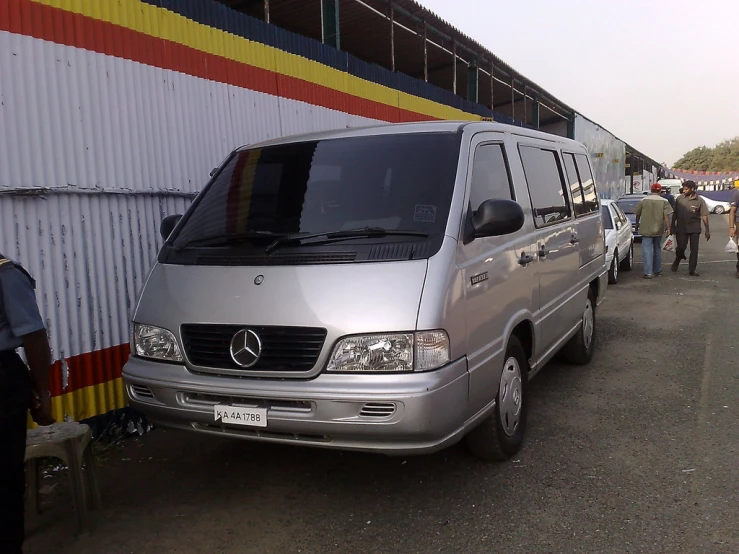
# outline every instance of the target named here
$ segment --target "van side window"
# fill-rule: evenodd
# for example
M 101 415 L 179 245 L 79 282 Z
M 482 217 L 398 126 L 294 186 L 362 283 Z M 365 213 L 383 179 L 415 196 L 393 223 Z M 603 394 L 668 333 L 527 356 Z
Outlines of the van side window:
M 587 213 L 584 204 L 584 198 L 580 181 L 575 163 L 574 154 L 563 153 L 563 159 L 567 178 L 568 186 L 571 192 L 574 210 L 576 217 Z
M 588 213 L 598 211 L 599 203 L 595 182 L 592 174 L 589 162 L 586 156 L 582 154 L 576 154 L 575 157 L 582 187 L 585 207 Z
M 509 200 L 513 199 L 511 182 L 503 151 L 503 144 L 486 144 L 478 147 L 475 152 L 473 163 L 470 188 L 470 205 L 474 211 L 485 201 L 492 199 L 504 199 Z
M 568 196 L 556 152 L 535 147 L 521 146 L 520 153 L 531 201 L 534 219 L 536 226 L 540 227 L 555 223 L 569 218 L 571 214 Z

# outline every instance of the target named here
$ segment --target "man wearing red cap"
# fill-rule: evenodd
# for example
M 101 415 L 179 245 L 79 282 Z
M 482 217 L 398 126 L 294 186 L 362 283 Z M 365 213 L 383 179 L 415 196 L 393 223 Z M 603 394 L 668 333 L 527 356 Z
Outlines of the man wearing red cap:
M 670 226 L 669 216 L 674 212 L 668 201 L 661 196 L 662 188 L 660 184 L 656 183 L 650 187 L 651 194 L 643 198 L 637 205 L 634 210 L 636 217 L 636 231 L 642 235 L 642 250 L 644 278 L 650 279 L 661 274 L 662 268 L 662 256 L 661 239 L 668 234 Z

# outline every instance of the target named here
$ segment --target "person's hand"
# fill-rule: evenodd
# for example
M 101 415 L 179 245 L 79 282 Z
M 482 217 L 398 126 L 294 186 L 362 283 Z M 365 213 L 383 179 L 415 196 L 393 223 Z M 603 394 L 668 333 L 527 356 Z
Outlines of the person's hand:
M 47 426 L 55 423 L 55 420 L 51 414 L 51 397 L 41 397 L 36 393 L 34 392 L 30 408 L 32 418 L 35 423 L 41 426 Z
M 707 241 L 710 240 L 711 236 L 710 232 L 711 231 L 707 230 L 705 232 L 705 238 Z
M 735 234 L 735 228 L 733 227 L 729 229 L 729 236 L 732 238 L 734 238 Z
M 670 233 L 670 230 L 669 229 L 665 229 L 663 232 L 663 236 L 668 237 Z

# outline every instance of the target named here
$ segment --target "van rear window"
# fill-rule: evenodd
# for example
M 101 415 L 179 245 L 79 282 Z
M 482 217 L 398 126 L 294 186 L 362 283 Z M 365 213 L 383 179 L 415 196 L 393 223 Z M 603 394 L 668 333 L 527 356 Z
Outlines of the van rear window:
M 452 133 L 409 133 L 291 143 L 237 152 L 195 202 L 173 243 L 174 248 L 209 237 L 253 233 L 254 248 L 264 248 L 264 243 L 274 241 L 274 236 L 301 233 L 321 233 L 368 227 L 381 227 L 385 229 L 419 231 L 432 235 L 445 232 L 455 181 L 459 151 L 459 136 Z M 239 248 L 250 247 L 248 242 L 239 244 Z

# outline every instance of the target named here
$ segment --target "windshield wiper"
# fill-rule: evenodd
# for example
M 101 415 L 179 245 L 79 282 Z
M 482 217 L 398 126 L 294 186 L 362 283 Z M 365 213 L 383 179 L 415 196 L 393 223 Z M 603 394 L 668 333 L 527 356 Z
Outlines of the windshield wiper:
M 191 240 L 175 248 L 175 252 L 180 252 L 186 248 L 193 246 L 212 246 L 248 240 L 259 239 L 281 238 L 286 237 L 286 233 L 279 233 L 268 231 L 253 231 L 255 230 L 232 234 L 217 234 Z
M 356 238 L 370 238 L 390 236 L 405 236 L 428 237 L 428 233 L 423 231 L 407 230 L 387 229 L 380 227 L 365 227 L 361 228 L 320 233 L 288 235 L 278 238 L 266 248 L 265 253 L 269 254 L 278 248 L 291 244 L 300 245 L 303 241 L 313 239 L 323 239 L 313 241 L 309 243 L 310 245 L 349 239 Z

